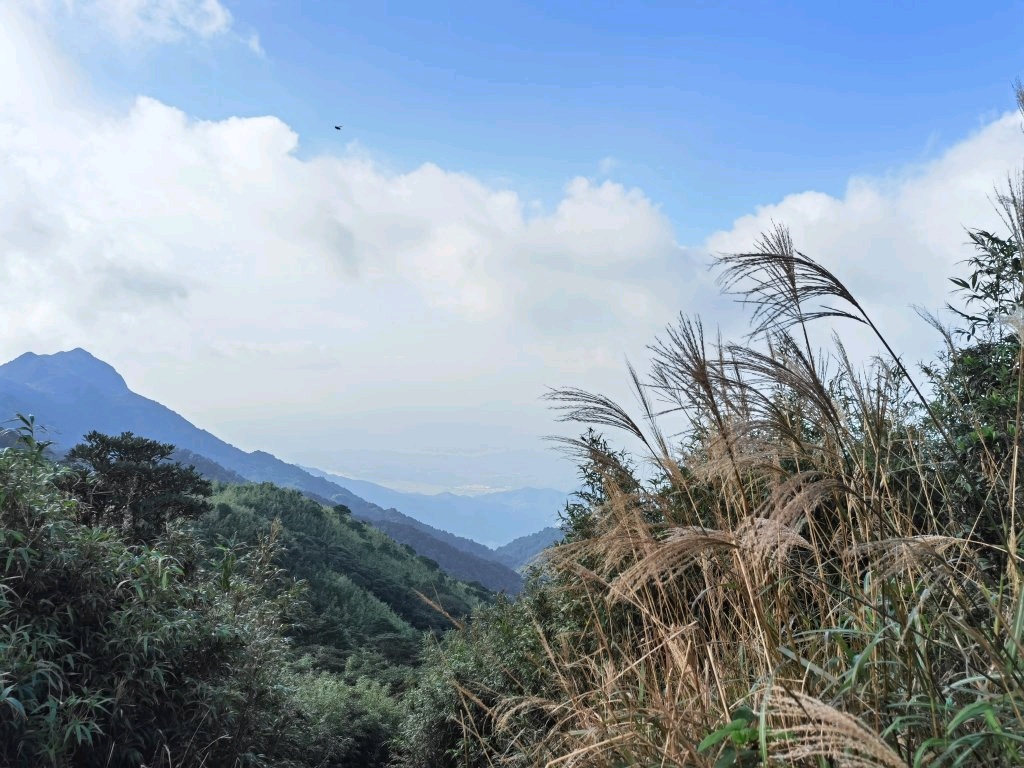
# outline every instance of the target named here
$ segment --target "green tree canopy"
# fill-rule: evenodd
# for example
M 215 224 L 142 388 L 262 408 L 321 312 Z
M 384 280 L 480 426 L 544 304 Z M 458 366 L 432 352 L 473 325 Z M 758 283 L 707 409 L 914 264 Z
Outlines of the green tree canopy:
M 959 532 L 992 544 L 1005 539 L 1012 494 L 1007 479 L 1017 438 L 1020 402 L 1019 382 L 1021 347 L 1019 335 L 1024 287 L 1020 243 L 1013 235 L 1005 238 L 982 230 L 968 232 L 976 254 L 965 262 L 974 269 L 967 278 L 949 278 L 963 298 L 965 308 L 977 306 L 973 313 L 946 306 L 969 326 L 956 329 L 946 336 L 948 348 L 937 366 L 921 366 L 937 390 L 932 404 L 955 443 L 951 447 L 934 442 L 931 460 L 942 475 L 948 509 L 957 510 Z M 1009 223 L 1019 221 L 1019 190 L 1012 187 L 1010 196 L 1002 196 Z M 952 336 L 964 337 L 966 345 L 953 344 Z
M 164 530 L 168 522 L 180 518 L 193 519 L 211 509 L 206 499 L 212 492 L 211 484 L 191 466 L 186 467 L 169 459 L 175 446 L 125 432 L 118 436 L 112 436 L 93 431 L 86 435 L 84 441 L 71 449 L 66 458 L 73 470 L 63 481 L 63 486 L 81 502 L 82 522 L 88 525 L 119 526 L 126 537 L 137 542 L 150 542 Z

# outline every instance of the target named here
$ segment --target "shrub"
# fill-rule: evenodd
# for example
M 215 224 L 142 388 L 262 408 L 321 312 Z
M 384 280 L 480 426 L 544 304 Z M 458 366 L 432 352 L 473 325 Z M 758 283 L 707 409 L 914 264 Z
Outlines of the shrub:
M 114 529 L 78 524 L 77 504 L 54 485 L 60 471 L 28 450 L 5 449 L 0 455 L 0 664 L 3 716 L 0 720 L 0 763 L 13 766 L 74 765 L 132 766 L 261 764 L 294 714 L 277 677 L 285 646 L 279 628 L 293 594 L 282 589 L 280 571 L 271 563 L 276 549 L 273 534 L 252 552 L 224 551 L 215 562 L 207 562 L 202 544 L 182 530 L 173 528 L 152 546 L 127 544 Z

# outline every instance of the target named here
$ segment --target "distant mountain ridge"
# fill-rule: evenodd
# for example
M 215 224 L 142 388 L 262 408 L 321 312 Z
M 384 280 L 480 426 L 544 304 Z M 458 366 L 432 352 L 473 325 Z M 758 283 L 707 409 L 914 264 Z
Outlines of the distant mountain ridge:
M 55 447 L 67 450 L 91 430 L 115 435 L 125 431 L 175 445 L 179 450 L 193 454 L 251 482 L 270 482 L 300 491 L 319 500 L 347 505 L 355 517 L 380 527 L 385 523 L 393 529 L 393 538 L 438 562 L 441 568 L 463 581 L 476 581 L 493 590 L 518 591 L 523 583 L 520 575 L 485 552 L 472 552 L 471 542 L 459 548 L 459 537 L 432 528 L 395 510 L 386 510 L 363 499 L 344 487 L 285 462 L 262 450 L 248 453 L 199 428 L 166 406 L 131 391 L 114 368 L 80 348 L 48 355 L 26 353 L 0 367 L 0 418 L 11 418 L 17 413 L 34 414 L 38 424 L 49 428 L 44 437 L 55 442 Z M 199 459 L 189 459 L 202 471 Z
M 561 541 L 564 535 L 561 529 L 556 527 L 547 527 L 535 533 L 518 538 L 495 550 L 495 555 L 507 566 L 521 573 L 532 563 L 543 550 Z
M 430 495 L 397 491 L 368 481 L 355 479 L 309 467 L 303 467 L 306 471 L 347 488 L 370 502 L 386 508 L 396 508 L 427 524 L 497 549 L 509 542 L 557 524 L 558 515 L 564 508 L 570 495 L 551 489 L 526 488 L 469 496 L 446 493 Z

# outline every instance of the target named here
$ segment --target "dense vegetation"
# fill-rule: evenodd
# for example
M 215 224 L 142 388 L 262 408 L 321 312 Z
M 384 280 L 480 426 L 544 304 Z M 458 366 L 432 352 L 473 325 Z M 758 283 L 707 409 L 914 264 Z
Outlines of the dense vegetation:
M 0 766 L 386 766 L 401 717 L 400 699 L 414 677 L 424 636 L 453 626 L 445 614 L 462 617 L 492 598 L 488 590 L 452 580 L 430 562 L 353 518 L 342 505 L 331 509 L 275 485 L 211 485 L 192 469 L 168 460 L 174 447 L 127 433 L 116 437 L 92 433 L 58 465 L 48 459 L 31 420 L 23 417 L 16 441 L 0 454 Z
M 754 328 L 745 343 L 707 345 L 701 322 L 683 317 L 654 348 L 650 380 L 633 377 L 643 410 L 639 420 L 606 398 L 571 388 L 552 395 L 568 420 L 624 431 L 645 446 L 644 458 L 614 450 L 595 430 L 574 443 L 583 461 L 584 490 L 565 515 L 566 542 L 552 549 L 519 600 L 489 606 L 432 650 L 402 724 L 402 764 L 408 766 L 878 766 L 1024 766 L 1024 605 L 1020 433 L 1024 387 L 1024 181 L 1021 175 L 997 198 L 1008 230 L 1005 236 L 975 230 L 968 275 L 953 278 L 967 326 L 949 330 L 927 315 L 947 344 L 937 364 L 922 367 L 932 386 L 926 397 L 855 297 L 834 274 L 797 250 L 781 226 L 766 234 L 753 252 L 720 257 L 722 285 L 754 305 Z M 824 316 L 869 327 L 890 353 L 863 371 L 854 370 L 837 335 L 833 358 L 814 353 L 807 328 Z M 669 439 L 660 424 L 679 415 L 690 420 L 682 439 Z M 649 460 L 655 477 L 641 479 L 636 459 Z
M 230 540 L 255 545 L 277 519 L 282 523 L 280 563 L 290 575 L 307 583 L 308 610 L 292 633 L 299 647 L 315 655 L 320 665 L 333 669 L 342 669 L 352 654 L 372 655 L 389 664 L 412 667 L 418 661 L 423 631 L 442 632 L 453 627 L 449 616 L 465 616 L 491 598 L 491 593 L 479 585 L 467 585 L 444 574 L 434 562 L 397 543 L 369 525 L 355 520 L 343 505 L 329 509 L 306 498 L 296 491 L 266 483 L 258 485 L 220 485 L 211 500 L 215 511 L 202 522 L 207 538 Z M 422 595 L 441 608 L 443 613 L 423 599 Z

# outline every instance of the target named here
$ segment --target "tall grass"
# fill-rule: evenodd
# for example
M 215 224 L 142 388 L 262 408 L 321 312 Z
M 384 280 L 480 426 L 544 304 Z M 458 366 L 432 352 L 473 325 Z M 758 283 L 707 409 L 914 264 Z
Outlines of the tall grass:
M 551 395 L 566 419 L 625 430 L 641 441 L 658 475 L 652 483 L 623 482 L 621 472 L 604 472 L 603 499 L 587 534 L 548 552 L 545 583 L 578 618 L 535 627 L 547 685 L 502 696 L 485 707 L 486 730 L 479 727 L 480 695 L 461 683 L 464 733 L 481 732 L 482 764 L 566 766 L 895 766 L 1024 765 L 1024 598 L 1021 574 L 1021 511 L 1017 507 L 1023 367 L 1017 365 L 1010 452 L 982 458 L 977 468 L 949 463 L 964 454 L 946 411 L 933 407 L 866 312 L 838 277 L 796 249 L 781 226 L 766 234 L 754 252 L 721 257 L 722 284 L 754 306 L 754 330 L 744 344 L 707 344 L 700 321 L 684 318 L 656 345 L 649 383 L 632 371 L 643 414 L 638 419 L 606 398 L 570 388 Z M 838 335 L 830 360 L 813 353 L 807 327 L 825 316 L 868 326 L 889 354 L 864 371 L 852 366 Z M 1006 502 L 996 526 L 983 536 L 951 487 L 979 473 L 990 492 Z M 1020 259 L 1024 180 L 1000 198 Z M 665 435 L 658 425 L 668 414 L 684 414 L 691 420 L 686 442 Z M 576 443 L 592 466 L 620 466 L 590 440 Z

